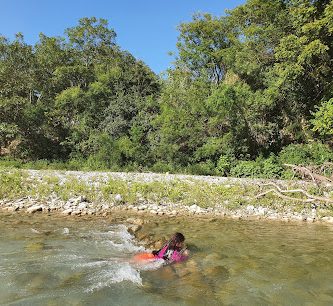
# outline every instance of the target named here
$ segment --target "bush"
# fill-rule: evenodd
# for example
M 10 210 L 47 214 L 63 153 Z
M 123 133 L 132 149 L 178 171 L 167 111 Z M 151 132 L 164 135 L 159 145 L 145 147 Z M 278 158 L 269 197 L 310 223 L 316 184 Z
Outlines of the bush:
M 270 157 L 262 161 L 262 177 L 265 178 L 280 178 L 284 170 L 282 165 L 280 161 L 276 155 L 272 154 L 271 153 Z
M 225 155 L 221 155 L 217 163 L 216 170 L 216 171 L 218 174 L 227 176 L 230 172 L 230 169 L 235 165 L 236 161 L 236 159 L 234 155 L 232 154 L 223 154 Z
M 156 162 L 151 168 L 152 171 L 154 172 L 161 173 L 170 172 L 174 172 L 174 166 L 170 164 L 165 162 L 159 161 L 160 162 Z
M 216 174 L 215 169 L 215 164 L 210 160 L 208 160 L 206 161 L 189 165 L 185 168 L 185 172 L 189 174 L 198 175 L 214 175 Z
M 23 163 L 22 161 L 18 159 L 14 159 L 6 157 L 2 157 L 1 159 L 0 157 L 0 167 L 3 168 L 21 168 L 23 167 Z
M 248 161 L 239 161 L 230 171 L 231 176 L 239 177 L 262 178 L 280 178 L 283 173 L 283 168 L 280 162 L 277 157 L 272 153 L 269 158 L 265 159 L 260 155 L 256 160 Z
M 90 155 L 86 161 L 85 161 L 83 169 L 86 170 L 99 171 L 103 170 L 107 170 L 110 168 L 107 161 L 103 160 L 98 154 L 94 155 Z
M 256 160 L 254 161 L 239 161 L 230 171 L 230 175 L 236 177 L 249 177 L 251 178 L 256 177 L 260 177 L 262 173 L 262 171 L 260 163 Z
M 326 145 L 319 142 L 315 142 L 308 144 L 292 144 L 286 147 L 281 151 L 279 155 L 279 159 L 282 164 L 286 163 L 290 164 L 301 165 L 320 165 L 326 162 L 333 162 L 333 153 L 331 149 Z
M 72 158 L 67 162 L 66 163 L 66 169 L 69 170 L 75 171 L 76 170 L 81 170 L 83 168 L 86 161 L 82 158 Z
M 12 198 L 17 197 L 21 195 L 23 191 L 23 181 L 25 177 L 24 174 L 19 171 L 17 171 L 10 173 L 8 172 L 0 171 L 0 199 L 5 198 Z

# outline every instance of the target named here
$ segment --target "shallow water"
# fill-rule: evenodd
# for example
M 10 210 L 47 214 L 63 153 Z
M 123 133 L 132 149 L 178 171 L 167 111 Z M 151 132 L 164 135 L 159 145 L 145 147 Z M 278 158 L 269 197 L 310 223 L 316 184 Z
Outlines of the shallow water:
M 180 305 L 333 305 L 333 227 L 319 224 L 290 224 L 274 222 L 264 222 L 221 220 L 211 221 L 205 220 L 187 221 L 183 219 L 151 219 L 152 222 L 146 225 L 144 230 L 156 237 L 163 237 L 177 231 L 182 231 L 187 238 L 188 247 L 191 251 L 191 257 L 187 262 L 164 267 L 157 262 L 146 266 L 139 266 L 131 262 L 132 255 L 145 249 L 127 232 L 125 218 L 120 216 L 113 219 L 85 219 L 58 218 L 42 215 L 8 215 L 0 214 L 0 305 Z

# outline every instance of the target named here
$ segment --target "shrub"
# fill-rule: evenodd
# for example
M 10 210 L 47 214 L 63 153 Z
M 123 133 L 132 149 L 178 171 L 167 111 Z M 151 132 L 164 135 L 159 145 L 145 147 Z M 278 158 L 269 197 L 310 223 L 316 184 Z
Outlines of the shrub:
M 260 177 L 262 173 L 261 164 L 257 160 L 253 161 L 249 161 L 243 160 L 245 161 L 239 161 L 230 171 L 230 175 L 236 177 L 252 177 L 250 178 L 256 177 Z
M 282 165 L 280 161 L 275 154 L 271 154 L 269 158 L 263 160 L 262 163 L 262 177 L 265 178 L 280 178 L 284 170 Z
M 0 167 L 3 168 L 22 168 L 23 164 L 22 160 L 5 157 L 2 157 L 1 159 L 0 157 Z
M 230 173 L 230 169 L 235 165 L 236 161 L 236 159 L 234 155 L 232 154 L 223 154 L 225 155 L 221 155 L 217 163 L 216 170 L 217 173 L 221 175 L 226 175 L 226 176 Z
M 174 168 L 173 165 L 170 164 L 162 161 L 157 161 L 151 168 L 151 170 L 154 172 L 162 173 L 169 172 L 174 172 Z
M 320 165 L 325 162 L 329 162 L 333 161 L 333 152 L 328 146 L 323 144 L 319 142 L 314 142 L 309 144 L 292 144 L 286 147 L 281 151 L 279 155 L 279 159 L 282 164 L 286 163 L 298 165 Z
M 185 168 L 185 172 L 189 174 L 200 175 L 212 175 L 216 174 L 215 169 L 215 164 L 210 160 L 209 160 L 202 162 L 193 164 L 188 166 Z
M 0 199 L 5 198 L 12 198 L 17 197 L 21 195 L 23 191 L 23 182 L 25 178 L 25 176 L 22 172 L 18 171 L 10 172 L 0 171 Z

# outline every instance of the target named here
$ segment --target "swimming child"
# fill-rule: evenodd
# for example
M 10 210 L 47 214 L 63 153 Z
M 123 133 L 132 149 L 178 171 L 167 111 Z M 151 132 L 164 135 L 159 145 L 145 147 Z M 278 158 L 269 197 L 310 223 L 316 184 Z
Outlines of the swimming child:
M 169 241 L 165 243 L 161 249 L 152 251 L 151 253 L 143 253 L 135 255 L 134 258 L 135 260 L 140 261 L 150 260 L 163 259 L 167 265 L 168 264 L 174 262 L 180 262 L 185 260 L 188 258 L 189 254 L 188 250 L 184 246 L 185 236 L 181 233 L 178 232 L 173 235 Z
M 186 260 L 188 257 L 188 251 L 184 246 L 185 237 L 182 233 L 176 232 L 171 238 L 161 249 L 152 251 L 152 254 L 157 258 L 161 258 L 168 262 L 169 263 L 174 262 L 178 262 Z

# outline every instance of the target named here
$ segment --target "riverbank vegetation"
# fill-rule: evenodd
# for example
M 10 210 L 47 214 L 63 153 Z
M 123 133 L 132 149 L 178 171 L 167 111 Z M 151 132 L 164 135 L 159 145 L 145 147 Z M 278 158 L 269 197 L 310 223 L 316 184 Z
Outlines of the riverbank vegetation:
M 333 217 L 332 205 L 333 201 L 331 186 L 320 186 L 302 181 L 289 181 L 253 180 L 229 178 L 219 182 L 218 177 L 186 176 L 175 176 L 144 173 L 137 176 L 133 174 L 104 172 L 37 171 L 13 169 L 0 171 L 0 208 L 18 210 L 29 209 L 29 202 L 34 202 L 30 206 L 36 207 L 36 203 L 42 206 L 48 212 L 54 209 L 61 213 L 67 207 L 65 202 L 78 205 L 82 202 L 89 204 L 96 211 L 109 212 L 110 208 L 121 209 L 140 209 L 155 213 L 159 210 L 164 213 L 190 214 L 239 214 L 238 217 L 246 217 L 253 214 L 259 217 L 274 217 L 275 219 L 292 218 L 296 217 L 302 220 L 302 216 L 312 222 L 324 217 Z M 78 215 L 83 211 L 77 211 Z M 26 203 L 21 207 L 22 203 Z
M 20 32 L 13 41 L 0 37 L 0 152 L 2 166 L 66 169 L 148 171 L 245 177 L 284 178 L 303 177 L 306 173 L 292 167 L 296 165 L 310 166 L 311 172 L 330 177 L 333 170 L 332 133 L 333 127 L 332 65 L 333 1 L 275 1 L 249 0 L 245 4 L 227 12 L 225 16 L 213 16 L 209 14 L 195 14 L 192 21 L 179 25 L 178 51 L 174 66 L 162 76 L 155 75 L 150 68 L 116 44 L 116 34 L 105 19 L 81 18 L 77 25 L 66 30 L 64 37 L 49 37 L 43 34 L 35 45 L 28 45 Z

